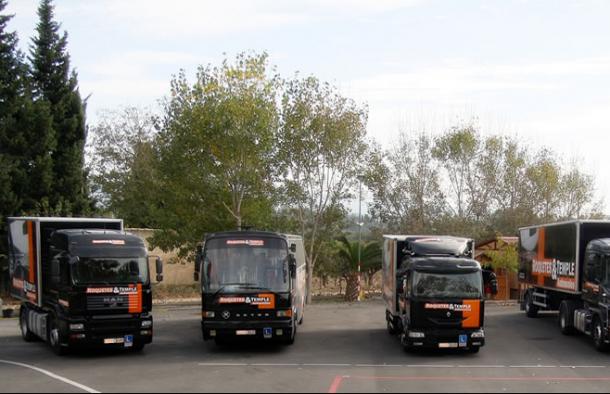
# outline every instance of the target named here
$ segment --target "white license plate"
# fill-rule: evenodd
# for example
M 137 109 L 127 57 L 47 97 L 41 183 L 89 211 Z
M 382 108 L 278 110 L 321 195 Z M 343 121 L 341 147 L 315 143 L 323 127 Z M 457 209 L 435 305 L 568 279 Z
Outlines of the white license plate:
M 456 343 L 439 343 L 439 348 L 445 349 L 452 348 L 458 348 L 458 344 Z
M 256 334 L 256 330 L 237 330 L 236 333 L 237 336 L 255 336 Z
M 122 344 L 125 342 L 124 338 L 109 338 L 104 340 L 104 344 Z

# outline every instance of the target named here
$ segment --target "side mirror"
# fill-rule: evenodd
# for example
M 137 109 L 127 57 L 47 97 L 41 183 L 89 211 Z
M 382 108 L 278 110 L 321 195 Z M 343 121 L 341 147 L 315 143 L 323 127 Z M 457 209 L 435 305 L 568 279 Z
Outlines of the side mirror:
M 290 275 L 292 279 L 295 279 L 296 278 L 297 270 L 297 263 L 295 258 L 293 257 L 295 256 L 290 255 L 289 260 L 289 265 Z
M 156 278 L 157 282 L 162 282 L 164 278 L 163 277 L 163 262 L 161 258 L 157 256 L 156 261 Z
M 294 243 L 293 242 L 290 246 L 290 250 L 292 253 L 296 253 L 297 249 L 297 245 Z

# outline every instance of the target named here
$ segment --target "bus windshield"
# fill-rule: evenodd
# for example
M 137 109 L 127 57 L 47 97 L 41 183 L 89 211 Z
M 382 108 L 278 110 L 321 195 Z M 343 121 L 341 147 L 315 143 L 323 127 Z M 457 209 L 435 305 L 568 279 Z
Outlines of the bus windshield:
M 204 291 L 211 292 L 234 293 L 248 291 L 269 291 L 279 293 L 285 293 L 290 291 L 290 278 L 288 260 L 288 250 L 286 240 L 276 238 L 234 239 L 222 238 L 209 240 L 205 246 L 205 255 L 203 271 L 203 283 Z
M 482 297 L 483 293 L 483 287 L 482 276 L 480 272 L 476 272 L 460 274 L 444 274 L 416 272 L 414 276 L 413 287 L 414 295 L 419 297 L 444 299 L 448 298 L 465 299 L 478 299 Z

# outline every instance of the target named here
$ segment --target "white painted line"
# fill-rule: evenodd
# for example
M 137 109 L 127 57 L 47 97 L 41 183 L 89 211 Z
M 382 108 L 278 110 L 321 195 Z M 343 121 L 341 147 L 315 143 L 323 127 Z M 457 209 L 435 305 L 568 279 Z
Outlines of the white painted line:
M 455 366 L 453 365 L 406 365 L 407 368 L 455 368 Z
M 559 368 L 556 366 L 552 366 L 534 365 L 525 365 L 521 366 L 509 366 L 509 368 L 521 368 L 534 369 L 538 368 L 539 369 L 544 369 Z
M 560 368 L 573 369 L 605 369 L 609 367 L 607 366 L 560 366 Z
M 482 369 L 491 368 L 506 368 L 506 366 L 504 365 L 458 365 L 457 368 L 478 368 Z
M 100 393 L 100 392 L 81 384 L 60 376 L 53 373 L 37 367 L 21 363 L 3 360 L 0 360 L 0 363 L 17 366 L 33 370 L 37 372 L 41 373 L 54 379 L 62 382 L 77 388 L 89 393 Z
M 350 367 L 353 365 L 351 364 L 302 364 L 303 367 Z
M 372 364 L 358 364 L 354 366 L 360 368 L 403 368 L 403 366 L 401 365 L 389 365 L 385 364 L 381 365 L 377 364 L 378 365 Z
M 201 366 L 214 367 L 239 367 L 248 366 L 248 364 L 242 363 L 200 363 L 197 365 Z
M 260 367 L 298 367 L 302 365 L 300 364 L 282 364 L 276 363 L 278 364 L 270 363 L 252 363 L 254 364 L 249 364 L 249 366 Z

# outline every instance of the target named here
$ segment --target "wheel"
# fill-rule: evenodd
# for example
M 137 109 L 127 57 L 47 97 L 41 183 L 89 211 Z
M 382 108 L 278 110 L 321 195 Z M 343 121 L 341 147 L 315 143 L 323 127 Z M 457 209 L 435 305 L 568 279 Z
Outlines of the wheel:
M 388 320 L 386 317 L 387 330 L 390 335 L 394 336 L 397 334 L 397 330 L 396 329 L 392 324 L 392 323 L 389 318 Z
M 296 325 L 294 320 L 293 319 L 292 326 L 292 332 L 291 337 L 285 340 L 284 343 L 286 345 L 292 345 L 295 343 L 297 328 L 297 323 Z
M 68 352 L 68 348 L 61 345 L 61 335 L 59 330 L 54 319 L 50 319 L 50 322 L 48 332 L 48 340 L 51 347 L 54 352 L 59 356 L 65 356 Z
M 605 343 L 606 337 L 602 323 L 600 319 L 596 317 L 593 326 L 593 338 L 596 349 L 601 352 L 607 352 L 609 349 L 609 345 Z
M 526 316 L 530 318 L 535 318 L 538 316 L 539 308 L 533 304 L 533 300 L 532 293 L 528 292 L 526 295 L 524 302 L 525 306 Z
M 559 324 L 562 334 L 569 336 L 575 334 L 574 321 L 574 312 L 576 308 L 573 302 L 569 301 L 564 301 L 560 303 L 559 320 Z
M 36 336 L 29 330 L 27 315 L 27 310 L 23 307 L 21 308 L 20 319 L 20 328 L 22 337 L 25 342 L 32 342 L 36 340 Z

